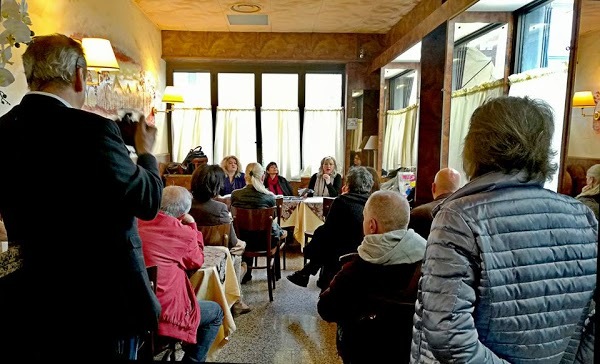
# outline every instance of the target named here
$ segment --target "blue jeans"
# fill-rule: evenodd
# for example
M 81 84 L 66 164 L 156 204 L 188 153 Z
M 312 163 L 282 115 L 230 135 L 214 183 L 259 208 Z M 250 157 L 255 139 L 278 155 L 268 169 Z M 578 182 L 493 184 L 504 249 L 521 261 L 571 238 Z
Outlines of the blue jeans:
M 197 344 L 187 344 L 183 347 L 185 354 L 182 361 L 191 362 L 205 362 L 209 350 L 218 332 L 223 320 L 223 311 L 219 304 L 213 301 L 198 300 L 200 308 L 201 320 L 197 332 Z

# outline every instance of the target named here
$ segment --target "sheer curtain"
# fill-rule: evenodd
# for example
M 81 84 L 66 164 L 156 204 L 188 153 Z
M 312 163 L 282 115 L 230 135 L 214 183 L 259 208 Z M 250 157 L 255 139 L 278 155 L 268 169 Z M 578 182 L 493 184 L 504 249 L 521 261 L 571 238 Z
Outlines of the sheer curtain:
M 241 109 L 234 109 L 217 107 L 217 120 L 215 133 L 214 158 L 215 163 L 219 164 L 224 157 L 228 155 L 235 155 L 240 161 L 242 170 L 245 170 L 246 164 L 257 161 L 256 148 L 256 125 L 255 127 L 256 113 L 255 108 Z
M 300 174 L 300 130 L 299 109 L 271 109 L 261 108 L 261 127 L 262 143 L 263 163 L 265 167 L 269 162 L 274 161 L 278 164 L 279 174 L 288 179 L 298 179 Z
M 416 142 L 416 138 L 418 107 L 416 103 L 403 109 L 395 110 L 387 110 L 387 116 L 382 163 L 382 168 L 388 171 L 394 170 L 400 167 L 409 167 L 416 166 L 417 160 L 416 150 L 415 146 Z
M 498 81 L 488 82 L 472 87 L 460 89 L 452 93 L 451 102 L 451 111 L 449 141 L 448 166 L 457 170 L 461 175 L 461 186 L 468 182 L 463 168 L 462 159 L 462 155 L 464 139 L 468 131 L 471 116 L 474 110 L 482 104 L 488 99 L 503 95 L 504 80 L 496 80 Z
M 509 96 L 528 96 L 532 98 L 544 100 L 550 104 L 554 110 L 554 133 L 552 143 L 552 148 L 556 153 L 553 159 L 554 163 L 560 164 L 560 158 L 562 146 L 562 133 L 564 125 L 564 106 L 566 94 L 568 67 L 565 63 L 553 68 L 546 68 L 536 69 L 509 76 Z M 558 189 L 558 173 L 555 173 L 552 180 L 545 183 L 545 188 L 555 191 Z
M 344 157 L 345 150 L 344 139 L 343 110 L 341 107 L 334 109 L 305 109 L 304 116 L 304 122 L 302 144 L 302 152 L 305 175 L 316 173 L 319 169 L 322 158 L 326 156 L 335 156 L 339 173 L 344 167 Z M 308 169 L 310 167 L 310 173 L 307 173 Z
M 209 159 L 209 163 L 213 163 L 213 144 L 212 137 L 213 133 L 212 118 L 212 113 L 210 108 L 199 108 L 191 110 L 179 110 L 175 109 L 172 113 L 171 119 L 172 123 L 173 149 L 173 161 L 182 162 L 186 156 L 190 149 L 200 146 Z
M 350 150 L 356 151 L 359 148 L 362 141 L 362 132 L 363 120 L 361 119 L 357 119 L 357 124 L 356 129 L 352 129 L 348 134 L 348 138 L 350 139 Z

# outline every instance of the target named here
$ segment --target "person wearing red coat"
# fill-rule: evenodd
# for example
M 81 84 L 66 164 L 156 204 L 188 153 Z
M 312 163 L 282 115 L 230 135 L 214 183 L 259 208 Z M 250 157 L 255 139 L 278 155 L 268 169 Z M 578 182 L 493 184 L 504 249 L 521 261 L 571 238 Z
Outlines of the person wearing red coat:
M 146 266 L 158 266 L 156 294 L 162 308 L 159 320 L 158 335 L 182 340 L 185 353 L 184 360 L 205 361 L 209 349 L 217 334 L 223 319 L 223 312 L 220 306 L 212 301 L 196 301 L 194 290 L 187 276 L 187 272 L 201 268 L 204 261 L 204 246 L 202 234 L 198 230 L 193 217 L 188 214 L 192 201 L 192 194 L 182 186 L 167 186 L 163 191 L 160 210 L 156 218 L 150 221 L 137 221 L 142 244 Z

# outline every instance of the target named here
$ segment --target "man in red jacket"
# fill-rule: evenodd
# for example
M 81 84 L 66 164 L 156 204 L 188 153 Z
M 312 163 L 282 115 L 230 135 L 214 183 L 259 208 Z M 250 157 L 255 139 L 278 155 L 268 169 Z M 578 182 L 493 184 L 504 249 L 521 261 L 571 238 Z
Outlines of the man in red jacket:
M 182 340 L 185 353 L 184 360 L 204 362 L 223 320 L 223 312 L 220 306 L 212 301 L 196 301 L 195 293 L 187 275 L 187 271 L 200 269 L 204 261 L 204 247 L 202 234 L 198 230 L 193 217 L 188 214 L 192 201 L 192 194 L 182 186 L 166 186 L 163 192 L 160 210 L 156 218 L 150 221 L 138 221 L 138 228 L 143 244 L 143 254 L 147 266 L 158 265 L 157 284 L 157 296 L 162 308 L 159 320 L 158 335 Z

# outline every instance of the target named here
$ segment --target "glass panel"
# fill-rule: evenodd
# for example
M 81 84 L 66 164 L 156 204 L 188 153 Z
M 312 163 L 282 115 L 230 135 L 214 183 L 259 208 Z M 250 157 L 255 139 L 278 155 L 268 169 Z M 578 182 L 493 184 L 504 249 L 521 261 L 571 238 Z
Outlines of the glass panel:
M 262 74 L 262 108 L 278 108 L 283 109 L 298 108 L 298 74 Z
M 255 97 L 254 74 L 250 73 L 218 73 L 218 93 L 219 107 L 234 108 L 255 108 Z
M 571 30 L 573 14 L 573 0 L 557 0 L 546 4 L 522 16 L 522 38 L 520 64 L 520 70 L 521 72 L 533 69 L 547 67 L 564 62 L 568 62 L 571 36 Z
M 342 74 L 306 74 L 306 99 L 305 104 L 306 108 L 323 109 L 338 108 L 342 106 Z
M 416 76 L 416 72 L 412 70 L 394 78 L 390 80 L 391 103 L 390 108 L 397 110 L 402 109 L 410 105 L 411 101 L 411 96 L 413 92 L 414 84 Z
M 173 85 L 182 91 L 185 102 L 184 104 L 173 104 L 174 107 L 203 107 L 208 108 L 211 106 L 210 73 L 206 72 L 174 72 L 173 77 Z

